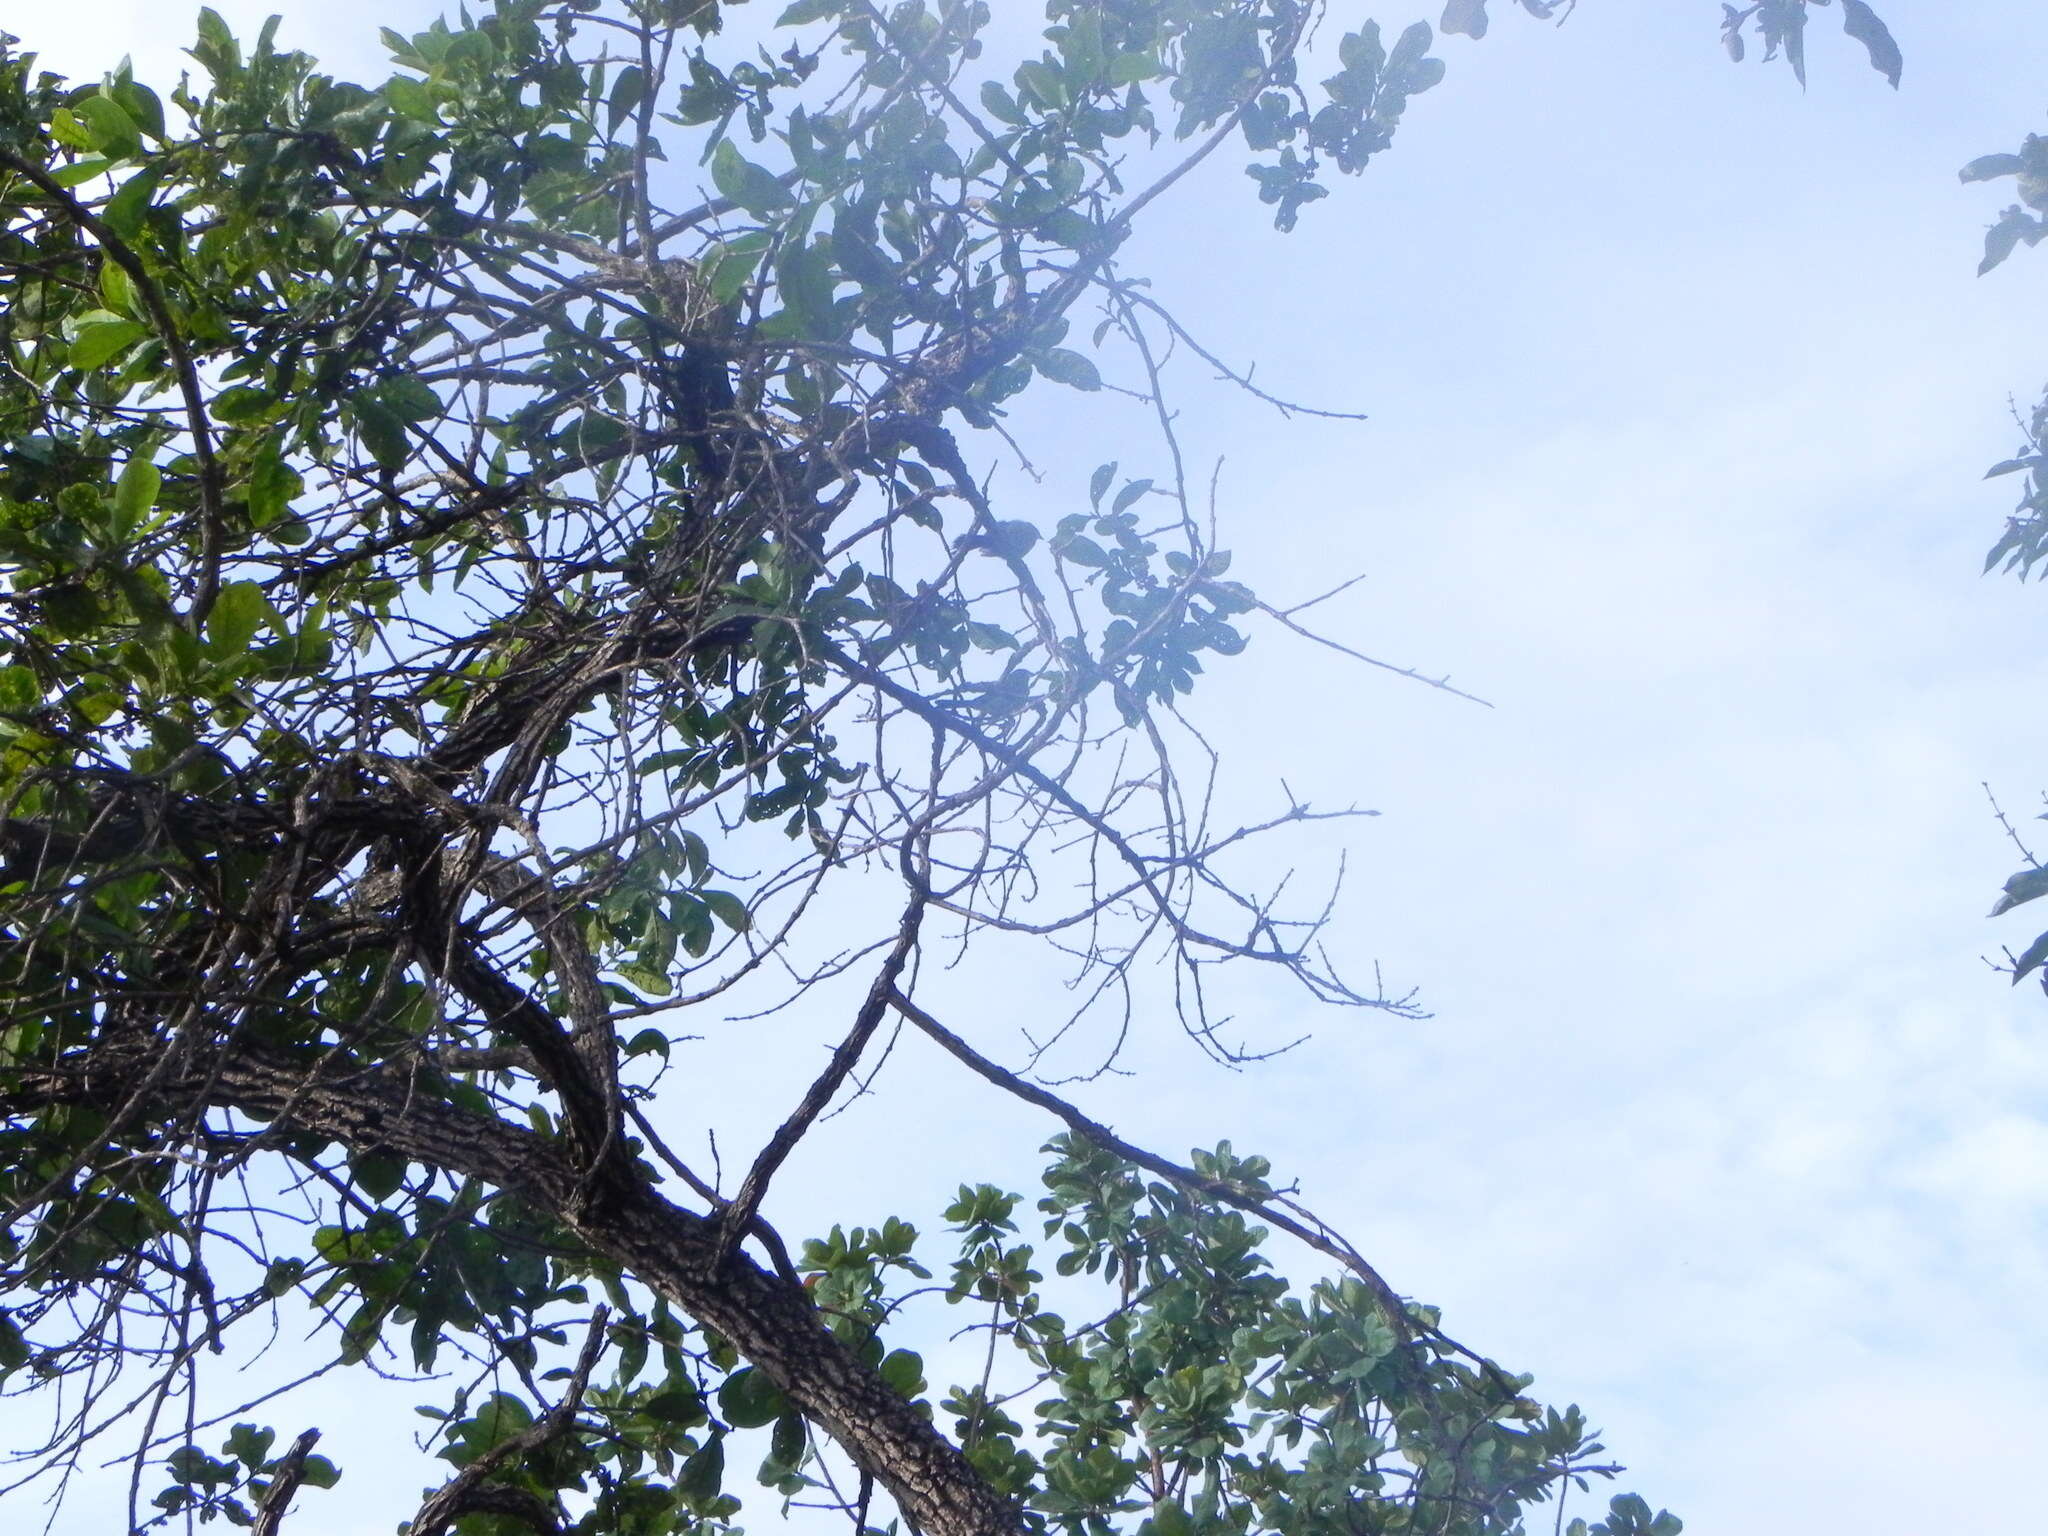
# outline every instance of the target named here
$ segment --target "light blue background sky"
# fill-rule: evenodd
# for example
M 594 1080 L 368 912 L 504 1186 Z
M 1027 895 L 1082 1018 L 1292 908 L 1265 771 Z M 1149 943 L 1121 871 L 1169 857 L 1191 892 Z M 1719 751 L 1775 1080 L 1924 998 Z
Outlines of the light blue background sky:
M 2010 192 L 1957 186 L 1955 169 L 2041 125 L 2048 10 L 2007 0 L 1882 5 L 1907 54 L 1905 88 L 1894 96 L 1821 12 L 1804 97 L 1784 69 L 1728 66 L 1706 0 L 1588 0 L 1561 32 L 1505 12 L 1484 44 L 1445 39 L 1446 84 L 1413 104 L 1396 148 L 1278 239 L 1232 163 L 1181 192 L 1129 259 L 1208 343 L 1284 393 L 1371 412 L 1364 426 L 1282 421 L 1244 397 L 1183 382 L 1184 427 L 1197 467 L 1219 454 L 1232 573 L 1279 601 L 1369 572 L 1322 623 L 1375 655 L 1444 672 L 1499 705 L 1483 711 L 1274 635 L 1213 676 L 1197 711 L 1232 753 L 1227 788 L 1247 811 L 1271 807 L 1280 774 L 1306 799 L 1379 808 L 1355 828 L 1340 950 L 1422 989 L 1431 1022 L 1311 1014 L 1270 984 L 1233 998 L 1254 1034 L 1316 1036 L 1283 1060 L 1227 1075 L 1163 1027 L 1137 1039 L 1130 1077 L 1075 1090 L 1089 1110 L 1170 1153 L 1223 1136 L 1273 1157 L 1403 1290 L 1443 1305 L 1452 1331 L 1586 1407 L 1640 1490 L 1702 1532 L 1884 1536 L 2013 1528 L 2028 1517 L 2047 1369 L 2048 1003 L 1986 970 L 1979 956 L 2033 935 L 2032 908 L 1994 925 L 1981 917 L 2013 862 L 1977 785 L 1988 778 L 2015 812 L 2037 810 L 2044 595 L 1975 574 L 2012 497 L 1975 479 L 2016 443 L 2004 403 L 2048 379 L 2039 256 L 1975 280 L 1980 234 Z M 883 1090 L 808 1145 L 775 1193 L 784 1230 L 934 1210 L 963 1176 L 1030 1185 L 1045 1124 L 913 1053 Z M 183 7 L 93 3 L 10 20 L 55 65 L 89 77 L 125 50 L 160 84 L 190 29 Z M 1061 391 L 1023 416 L 1047 482 L 1006 477 L 1014 511 L 1050 523 L 1102 458 L 1133 460 L 1138 419 Z M 427 1466 L 376 1459 L 421 1393 L 335 1385 L 301 1411 L 324 1428 L 366 1532 L 390 1529 L 380 1472 L 411 1493 Z M 360 79 L 383 77 L 376 25 L 419 26 L 428 6 L 288 6 L 283 40 Z M 734 1124 L 778 1119 L 817 1062 L 758 1031 L 714 1046 L 733 1073 Z M 1040 992 L 1008 971 L 961 984 L 954 1016 L 993 1052 L 1011 1052 Z M 220 4 L 239 33 L 273 6 Z M 59 1530 L 107 1529 L 89 1500 Z M 348 1530 L 334 1502 L 299 1519 Z

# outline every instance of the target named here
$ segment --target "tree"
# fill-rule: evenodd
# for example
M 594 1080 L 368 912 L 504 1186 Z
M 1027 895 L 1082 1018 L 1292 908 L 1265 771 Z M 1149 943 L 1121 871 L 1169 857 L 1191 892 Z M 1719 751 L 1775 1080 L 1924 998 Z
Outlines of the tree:
M 0 50 L 0 551 L 11 585 L 0 605 L 0 1098 L 6 1210 L 0 1382 L 52 1412 L 33 1471 L 63 1477 L 100 1436 L 130 1436 L 136 1525 L 219 1517 L 275 1533 L 299 1489 L 333 1482 L 310 1427 L 197 1422 L 201 1370 L 266 1319 L 310 1317 L 343 1365 L 441 1370 L 438 1453 L 455 1469 L 409 1516 L 413 1532 L 721 1530 L 743 1509 L 728 1453 L 760 1454 L 759 1492 L 927 1532 L 1517 1531 L 1529 1505 L 1612 1472 L 1582 1419 L 1459 1342 L 1228 1142 L 1181 1165 L 1123 1141 L 931 1012 L 920 971 L 941 948 L 1032 944 L 1071 968 L 1082 1004 L 1061 1029 L 1171 1008 L 1202 1050 L 1241 1060 L 1204 1000 L 1210 965 L 1262 965 L 1331 1004 L 1407 1014 L 1410 1002 L 1351 982 L 1316 942 L 1327 907 L 1234 881 L 1231 857 L 1250 838 L 1335 815 L 1290 802 L 1248 827 L 1213 821 L 1203 740 L 1179 710 L 1205 663 L 1296 619 L 1232 580 L 1166 402 L 1167 351 L 1190 353 L 1261 396 L 1154 299 L 1119 254 L 1143 214 L 1234 144 L 1280 229 L 1389 143 L 1410 99 L 1441 78 L 1428 26 L 1352 32 L 1310 51 L 1319 9 L 1290 0 L 1051 0 L 1038 57 L 985 57 L 986 4 L 796 0 L 771 26 L 708 0 L 503 0 L 481 21 L 386 38 L 398 73 L 361 88 L 202 12 L 193 54 L 207 79 L 161 96 L 126 70 L 75 88 Z M 1058 1252 L 1051 1283 L 1019 1230 L 1019 1196 L 969 1183 L 944 1216 L 958 1249 L 934 1285 L 906 1222 L 789 1243 L 763 1215 L 776 1171 L 828 1106 L 869 1079 L 898 1026 L 1062 1122 L 1038 1208 Z M 829 1063 L 729 1189 L 663 1138 L 719 1085 L 690 1079 L 688 1013 L 783 975 L 782 1009 L 837 1018 Z M 1096 468 L 1052 531 L 999 515 L 969 450 L 1003 433 L 1005 402 L 1040 381 L 1088 392 L 1123 386 L 1157 410 L 1150 477 Z M 919 1297 L 985 1308 L 986 1367 L 943 1394 L 899 1340 Z M 1801 71 L 1803 3 L 1728 13 Z M 1329 1272 L 1297 1295 L 1263 1253 L 1275 1230 L 1317 1253 Z M 1669 1535 L 1678 1522 L 1625 1495 L 1596 1531 Z M 1844 0 L 1847 28 L 1895 81 L 1895 51 L 1865 6 Z M 1484 4 L 1453 0 L 1444 29 L 1482 34 Z M 816 926 L 839 892 L 868 930 Z

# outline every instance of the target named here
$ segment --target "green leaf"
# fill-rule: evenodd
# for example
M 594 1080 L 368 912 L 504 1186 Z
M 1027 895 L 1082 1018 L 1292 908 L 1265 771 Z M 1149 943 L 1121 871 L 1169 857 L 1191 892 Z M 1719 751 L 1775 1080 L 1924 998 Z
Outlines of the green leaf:
M 149 333 L 148 327 L 137 321 L 116 317 L 78 326 L 69 350 L 70 367 L 82 372 L 98 369 Z
M 215 419 L 228 425 L 247 425 L 274 420 L 283 413 L 285 403 L 268 391 L 250 386 L 243 385 L 229 388 L 214 399 L 211 410 Z
M 275 1298 L 289 1294 L 298 1283 L 304 1272 L 304 1263 L 297 1259 L 283 1259 L 272 1262 L 266 1269 L 263 1284 L 265 1293 Z
M 1015 69 L 1014 78 L 1021 89 L 1028 91 L 1042 103 L 1056 111 L 1066 107 L 1070 100 L 1067 81 L 1062 70 L 1048 59 L 1026 61 Z
M 2038 936 L 2016 961 L 2011 984 L 2016 985 L 2028 974 L 2041 967 L 2044 961 L 2048 961 L 2048 931 Z
M 703 1422 L 707 1416 L 701 1395 L 690 1388 L 671 1388 L 657 1394 L 641 1405 L 640 1412 L 666 1423 L 684 1427 Z
M 1100 504 L 1114 478 L 1118 465 L 1113 461 L 1098 467 L 1092 474 L 1090 486 L 1090 496 L 1091 506 L 1099 509 Z
M 34 672 L 27 667 L 16 664 L 0 668 L 0 714 L 22 716 L 39 707 L 42 700 L 42 691 Z
M 89 156 L 66 165 L 55 166 L 50 169 L 51 178 L 61 186 L 72 187 L 105 174 L 113 163 L 103 157 Z M 78 148 L 89 149 L 89 145 L 85 143 L 82 129 L 76 130 L 74 138 L 59 130 L 53 119 L 52 136 L 62 143 L 69 143 Z M 71 117 L 74 126 L 77 120 L 66 109 L 58 108 L 56 116 Z
M 102 90 L 120 104 L 148 136 L 162 139 L 165 129 L 165 118 L 161 98 L 150 88 L 133 80 L 125 65 Z
M 793 1469 L 801 1462 L 806 1446 L 806 1437 L 803 1417 L 794 1411 L 781 1414 L 776 1420 L 771 1435 L 771 1461 L 787 1469 Z
M 621 71 L 614 82 L 607 101 L 607 133 L 616 134 L 621 124 L 640 107 L 647 93 L 647 78 L 644 71 L 637 65 L 630 65 Z
M 665 970 L 635 962 L 619 964 L 618 973 L 641 992 L 654 996 L 667 996 L 673 989 L 673 983 Z M 643 1031 L 635 1037 L 636 1043 L 643 1041 L 651 1031 Z M 628 1054 L 636 1054 L 629 1049 Z M 666 1045 L 665 1037 L 662 1044 Z
M 1094 363 L 1084 355 L 1065 348 L 1053 348 L 1036 360 L 1036 367 L 1041 374 L 1056 381 L 1084 391 L 1094 391 L 1102 388 L 1102 380 Z
M 878 1369 L 883 1380 L 892 1390 L 905 1397 L 916 1397 L 925 1387 L 922 1357 L 914 1351 L 900 1348 L 886 1355 Z
M 305 1458 L 301 1470 L 302 1481 L 309 1486 L 324 1489 L 332 1489 L 338 1482 L 342 1473 L 330 1459 L 322 1455 L 314 1454 Z
M 343 1323 L 338 1348 L 339 1357 L 346 1364 L 355 1364 L 366 1358 L 378 1342 L 387 1313 L 383 1305 L 375 1300 L 364 1300 Z
M 398 75 L 388 80 L 383 87 L 383 94 L 392 111 L 401 117 L 430 126 L 439 126 L 440 121 L 438 108 L 434 94 L 425 82 L 410 76 Z
M 107 202 L 101 212 L 102 221 L 117 234 L 126 238 L 134 236 L 141 226 L 157 189 L 164 179 L 164 170 L 159 166 L 150 166 L 129 177 Z M 119 271 L 118 264 L 110 261 L 105 264 Z
M 92 136 L 87 126 L 76 113 L 67 107 L 57 107 L 51 116 L 51 136 L 62 144 L 80 150 L 92 150 L 94 146 Z M 103 158 L 98 163 L 103 166 L 107 163 Z
M 1979 276 L 1984 275 L 2002 263 L 2022 241 L 2031 246 L 2041 239 L 2048 229 L 2016 205 L 2005 210 L 1999 221 L 1987 230 L 1985 241 L 1985 254 L 1977 270 Z
M 670 1049 L 670 1041 L 665 1032 L 657 1028 L 649 1027 L 638 1032 L 624 1045 L 624 1054 L 628 1059 L 648 1054 L 658 1054 L 667 1061 Z M 653 988 L 642 987 L 643 992 Z
M 138 454 L 131 458 L 116 481 L 112 498 L 113 520 L 109 529 L 114 545 L 124 545 L 155 506 L 163 478 L 160 469 L 145 456 Z
M 1133 504 L 1152 490 L 1154 483 L 1150 478 L 1132 480 L 1119 492 L 1112 504 L 1111 515 L 1123 512 Z
M 2025 169 L 2025 161 L 2018 154 L 2000 153 L 1981 156 L 1967 164 L 1959 174 L 1961 181 L 1965 183 L 1988 180 L 2019 173 Z
M 170 1474 L 180 1482 L 187 1485 L 203 1484 L 209 1488 L 232 1479 L 234 1475 L 230 1468 L 201 1451 L 195 1446 L 189 1444 L 180 1447 L 165 1458 L 165 1465 Z
M 257 461 L 243 490 L 251 524 L 258 528 L 269 527 L 287 514 L 292 503 L 303 491 L 303 478 L 284 462 L 273 441 Z
M 1995 918 L 2017 906 L 2033 900 L 2048 892 L 2048 868 L 2034 867 L 2015 874 L 2005 882 L 2003 893 L 1988 915 Z
M 235 1458 L 253 1471 L 262 1469 L 275 1438 L 275 1430 L 243 1421 L 233 1426 L 223 1446 L 224 1453 Z
M 709 1500 L 718 1495 L 722 1486 L 725 1460 L 722 1435 L 714 1435 L 704 1445 L 687 1459 L 676 1476 L 675 1485 L 678 1492 L 697 1500 Z
M 623 1333 L 617 1365 L 616 1378 L 619 1383 L 629 1383 L 639 1376 L 645 1365 L 649 1350 L 649 1335 L 644 1327 L 630 1327 L 615 1330 L 615 1334 Z
M 761 217 L 792 204 L 794 199 L 778 178 L 764 168 L 745 159 L 728 137 L 721 139 L 713 155 L 710 168 L 714 184 L 722 195 L 749 213 Z
M 232 582 L 221 589 L 207 617 L 205 626 L 209 650 L 216 659 L 232 659 L 246 652 L 254 636 L 267 619 L 275 617 L 261 587 L 255 581 Z
M 776 26 L 797 26 L 835 17 L 845 0 L 794 0 L 777 19 Z
M 729 892 L 708 890 L 698 893 L 701 899 L 717 919 L 736 933 L 746 933 L 751 928 L 751 918 L 747 906 L 740 898 Z
M 833 328 L 835 275 L 828 244 L 824 240 L 805 244 L 786 246 L 776 265 L 776 278 L 785 301 L 800 321 L 804 332 L 814 336 L 829 335 Z
M 1844 11 L 1844 30 L 1850 37 L 1864 44 L 1872 67 L 1887 78 L 1889 84 L 1896 90 L 1899 86 L 1903 64 L 1901 51 L 1884 23 L 1864 0 L 1842 0 Z
M 1028 121 L 1028 116 L 1007 89 L 997 82 L 989 80 L 981 86 L 981 99 L 988 112 L 1003 122 L 1015 126 L 1024 126 Z
M 30 1349 L 26 1339 L 18 1326 L 4 1313 L 0 1313 L 0 1369 L 11 1371 L 27 1363 L 30 1356 Z
M 744 1367 L 731 1374 L 719 1388 L 718 1399 L 722 1417 L 738 1428 L 756 1428 L 767 1425 L 790 1407 L 780 1389 L 764 1374 L 754 1367 Z
M 407 1169 L 406 1161 L 402 1158 L 378 1153 L 364 1153 L 351 1159 L 351 1168 L 356 1186 L 373 1199 L 381 1202 L 395 1193 L 403 1184 Z
M 399 374 L 384 380 L 377 386 L 376 397 L 397 416 L 408 423 L 416 423 L 437 418 L 444 409 L 442 400 L 429 385 L 409 374 Z
M 1486 0 L 1448 0 L 1440 22 L 1440 29 L 1443 33 L 1468 35 L 1476 40 L 1485 37 L 1488 27 L 1488 19 L 1485 8 Z
M 2032 455 L 2005 460 L 1991 467 L 1982 478 L 1986 479 L 1995 478 L 2023 470 L 2030 470 L 2048 464 L 2048 458 L 2040 455 Z
M 72 696 L 68 701 L 70 708 L 93 728 L 102 725 L 123 707 L 125 700 L 121 694 L 103 690 L 89 690 Z
M 405 463 L 411 451 L 405 421 L 374 395 L 362 395 L 354 402 L 352 413 L 359 436 L 382 468 L 393 471 Z
M 139 125 L 118 102 L 105 95 L 92 95 L 77 101 L 73 108 L 94 148 L 110 159 L 119 160 L 140 155 L 142 148 Z
M 713 302 L 722 306 L 736 299 L 751 277 L 771 242 L 765 233 L 756 233 L 711 246 L 700 263 L 700 271 Z
M 198 17 L 198 41 L 189 52 L 219 81 L 224 82 L 240 72 L 241 52 L 232 33 L 221 16 L 210 7 L 202 7 Z
M 1109 563 L 1109 557 L 1099 544 L 1084 535 L 1072 534 L 1056 540 L 1054 544 L 1054 552 L 1062 558 L 1073 563 L 1091 567 L 1106 567 Z

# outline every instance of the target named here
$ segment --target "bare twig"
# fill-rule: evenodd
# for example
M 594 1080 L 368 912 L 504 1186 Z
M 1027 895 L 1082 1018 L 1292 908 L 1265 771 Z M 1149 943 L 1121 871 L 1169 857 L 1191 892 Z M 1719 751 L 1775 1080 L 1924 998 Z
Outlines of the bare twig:
M 1371 666 L 1423 684 L 1488 708 L 1494 707 L 1490 701 L 1450 685 L 1448 677 L 1431 677 L 1415 668 L 1406 668 L 1382 661 L 1300 625 L 1290 616 L 1299 608 L 1283 610 L 1256 599 L 1256 607 L 1294 634 Z
M 1054 1114 L 1073 1130 L 1099 1146 L 1192 1192 L 1236 1207 L 1272 1223 L 1315 1250 L 1339 1261 L 1368 1285 L 1393 1328 L 1405 1338 L 1414 1336 L 1415 1324 L 1404 1301 L 1368 1262 L 1312 1214 L 1295 1205 L 1296 1216 L 1287 1214 L 1273 1201 L 1249 1195 L 1229 1183 L 1209 1178 L 1125 1140 L 1052 1093 L 1021 1078 L 982 1056 L 903 993 L 891 992 L 888 1003 L 946 1051 L 988 1081 L 1016 1097 Z
M 1987 781 L 1979 781 L 1992 808 L 1995 818 L 2028 864 L 2035 869 L 2043 866 L 2025 843 L 2002 809 Z
M 773 1175 L 829 1103 L 853 1069 L 888 1008 L 897 981 L 916 943 L 927 901 L 922 886 L 915 891 L 901 921 L 897 939 L 846 1037 L 795 1109 L 759 1153 L 720 1219 L 721 1232 L 718 1260 L 721 1266 L 748 1230 Z

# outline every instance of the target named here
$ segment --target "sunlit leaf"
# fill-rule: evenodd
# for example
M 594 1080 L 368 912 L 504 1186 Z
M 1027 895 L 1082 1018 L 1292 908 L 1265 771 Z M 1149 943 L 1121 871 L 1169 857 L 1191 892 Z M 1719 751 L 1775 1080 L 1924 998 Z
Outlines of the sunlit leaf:
M 217 658 L 237 657 L 247 649 L 254 636 L 272 614 L 269 603 L 260 585 L 252 581 L 236 581 L 222 587 L 207 618 L 206 629 L 209 648 Z
M 140 527 L 156 503 L 162 481 L 162 471 L 148 458 L 138 455 L 131 458 L 115 482 L 112 505 L 115 516 L 111 531 L 114 543 L 122 544 Z
M 148 333 L 148 327 L 137 321 L 116 317 L 83 325 L 77 329 L 69 349 L 69 360 L 72 367 L 81 371 L 90 371 L 102 367 Z

